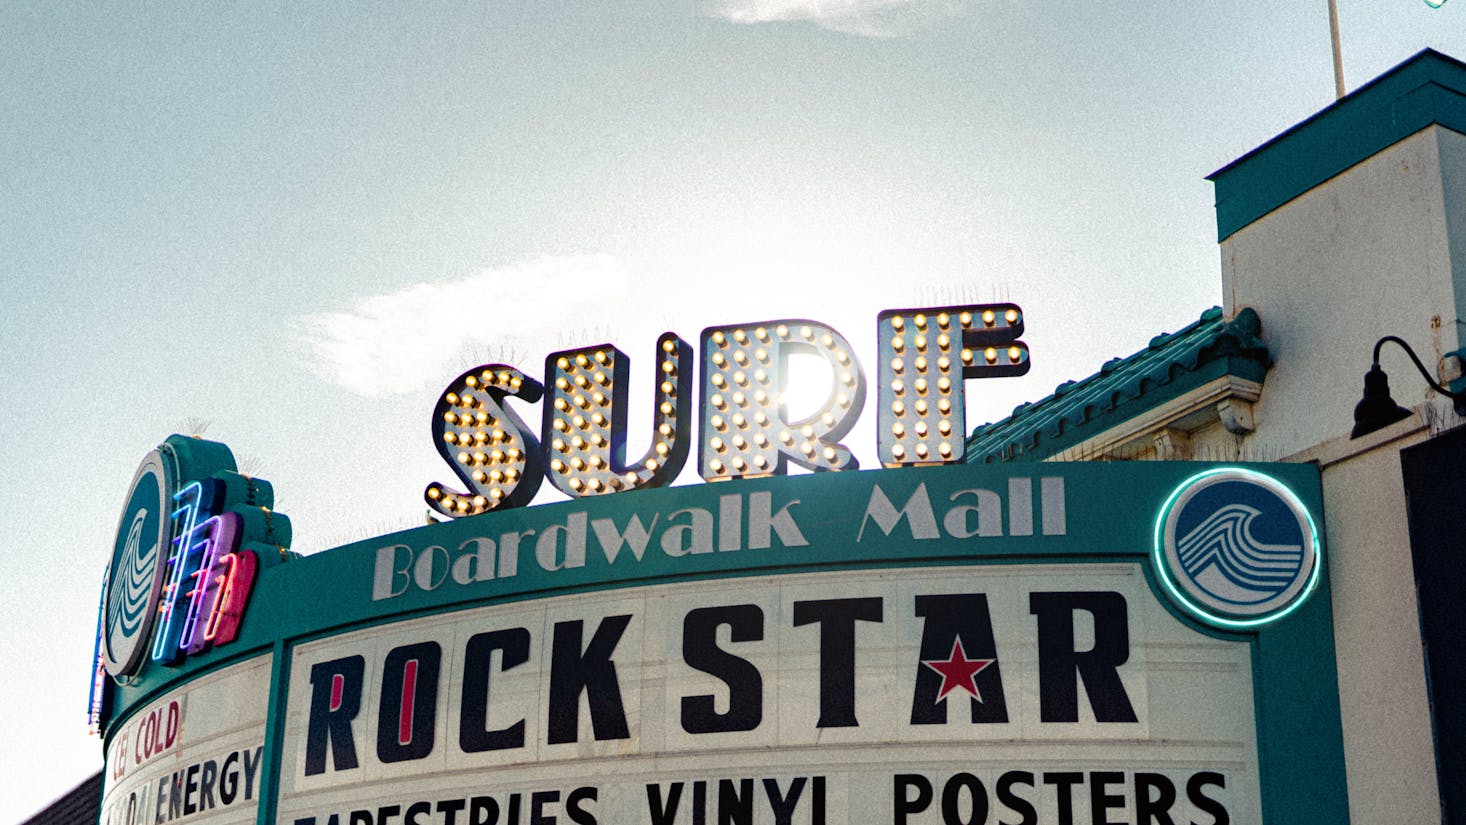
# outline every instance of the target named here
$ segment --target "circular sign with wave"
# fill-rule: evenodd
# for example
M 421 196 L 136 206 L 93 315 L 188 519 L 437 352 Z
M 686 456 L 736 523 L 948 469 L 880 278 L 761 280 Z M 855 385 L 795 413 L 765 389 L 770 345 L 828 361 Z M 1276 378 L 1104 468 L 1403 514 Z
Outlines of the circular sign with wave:
M 1155 554 L 1156 570 L 1171 598 L 1189 613 L 1209 623 L 1226 628 L 1251 628 L 1279 619 L 1300 605 L 1317 584 L 1321 567 L 1321 550 L 1314 522 L 1299 497 L 1280 482 L 1263 473 L 1241 468 L 1225 468 L 1203 472 L 1185 481 L 1171 494 L 1157 518 Z
M 171 464 L 156 449 L 144 459 L 133 480 L 119 524 L 104 599 L 102 652 L 105 670 L 116 679 L 135 672 L 147 648 L 163 582 L 160 572 L 161 561 L 166 557 L 171 535 L 171 504 L 175 481 Z

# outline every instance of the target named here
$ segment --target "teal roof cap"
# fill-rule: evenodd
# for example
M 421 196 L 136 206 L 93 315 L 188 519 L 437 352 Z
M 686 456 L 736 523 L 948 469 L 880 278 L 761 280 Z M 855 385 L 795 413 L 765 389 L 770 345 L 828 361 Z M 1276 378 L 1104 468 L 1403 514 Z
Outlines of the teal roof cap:
M 1405 138 L 1435 123 L 1466 134 L 1466 64 L 1427 48 L 1208 177 L 1214 183 L 1219 242 L 1283 204 Z

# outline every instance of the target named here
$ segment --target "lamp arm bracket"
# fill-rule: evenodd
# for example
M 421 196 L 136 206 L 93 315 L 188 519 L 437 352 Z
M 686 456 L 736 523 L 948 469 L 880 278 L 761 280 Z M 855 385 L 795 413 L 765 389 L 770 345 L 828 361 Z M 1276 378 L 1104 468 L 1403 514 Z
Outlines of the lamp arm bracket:
M 1435 381 L 1416 354 L 1407 342 L 1397 336 L 1387 335 L 1378 340 L 1374 347 L 1373 364 L 1375 368 L 1379 368 L 1380 353 L 1384 343 L 1393 342 L 1403 348 L 1422 376 L 1433 389 L 1442 395 L 1455 401 L 1466 401 L 1466 392 L 1453 392 Z

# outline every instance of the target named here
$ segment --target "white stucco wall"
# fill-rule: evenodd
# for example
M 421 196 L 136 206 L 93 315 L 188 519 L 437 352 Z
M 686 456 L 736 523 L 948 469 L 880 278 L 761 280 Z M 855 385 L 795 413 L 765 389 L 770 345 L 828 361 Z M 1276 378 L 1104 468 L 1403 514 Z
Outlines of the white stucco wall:
M 1220 246 L 1225 309 L 1229 317 L 1245 306 L 1255 307 L 1263 319 L 1263 336 L 1275 360 L 1256 410 L 1260 423 L 1249 449 L 1260 454 L 1290 455 L 1349 431 L 1375 341 L 1387 334 L 1407 339 L 1428 367 L 1442 367 L 1441 356 L 1458 348 L 1456 297 L 1452 274 L 1451 240 L 1466 244 L 1466 207 L 1459 206 L 1466 187 L 1466 137 L 1432 125 L 1294 199 L 1227 238 Z M 1388 344 L 1381 358 L 1397 403 L 1413 407 L 1424 401 L 1428 388 L 1399 349 Z M 1446 209 L 1446 186 L 1452 187 L 1453 209 Z M 1443 157 L 1451 171 L 1443 173 Z

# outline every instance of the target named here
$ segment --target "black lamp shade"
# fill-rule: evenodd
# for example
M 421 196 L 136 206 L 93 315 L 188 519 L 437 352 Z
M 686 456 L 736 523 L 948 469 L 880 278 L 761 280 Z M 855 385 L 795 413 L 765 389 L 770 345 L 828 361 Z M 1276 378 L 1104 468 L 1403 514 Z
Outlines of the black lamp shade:
M 1350 438 L 1357 438 L 1409 417 L 1414 413 L 1394 402 L 1390 394 L 1386 373 L 1375 363 L 1366 375 L 1363 397 L 1355 408 L 1355 424 Z

